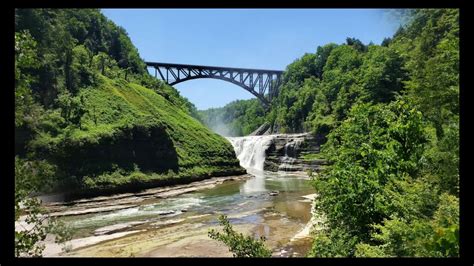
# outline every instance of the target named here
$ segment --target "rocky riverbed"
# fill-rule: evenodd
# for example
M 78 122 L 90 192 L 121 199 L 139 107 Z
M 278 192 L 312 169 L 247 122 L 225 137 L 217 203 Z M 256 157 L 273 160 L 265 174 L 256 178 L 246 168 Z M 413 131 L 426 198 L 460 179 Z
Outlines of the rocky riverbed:
M 221 214 L 226 214 L 236 230 L 245 234 L 267 237 L 266 245 L 273 250 L 274 256 L 304 256 L 311 244 L 308 227 L 311 220 L 311 198 L 314 193 L 307 176 L 287 175 L 265 172 L 263 176 L 245 176 L 221 178 L 199 182 L 174 188 L 160 188 L 139 193 L 77 200 L 69 203 L 50 202 L 46 206 L 59 218 L 68 224 L 74 231 L 73 239 L 64 245 L 55 244 L 53 236 L 48 236 L 44 256 L 129 257 L 166 257 L 170 256 L 201 257 L 209 257 L 232 256 L 225 245 L 209 238 L 207 234 L 210 228 L 221 229 L 217 222 L 217 217 Z M 263 185 L 255 181 L 263 178 Z M 83 212 L 87 208 L 94 211 Z M 274 196 L 269 194 L 278 191 Z

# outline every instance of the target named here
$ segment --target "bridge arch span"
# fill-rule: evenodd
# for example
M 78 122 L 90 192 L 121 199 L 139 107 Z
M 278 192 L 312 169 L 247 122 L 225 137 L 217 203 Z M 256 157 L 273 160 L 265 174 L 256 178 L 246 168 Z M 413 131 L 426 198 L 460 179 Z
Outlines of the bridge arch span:
M 195 76 L 187 78 L 168 84 L 172 86 L 189 80 L 202 79 L 216 79 L 225 81 L 236 85 L 248 91 L 258 98 L 260 101 L 266 105 L 270 104 L 269 103 L 267 99 L 255 91 L 248 87 L 232 79 L 224 77 L 218 77 L 200 76 Z
M 171 86 L 188 80 L 207 78 L 217 79 L 229 82 L 239 86 L 248 91 L 258 98 L 264 106 L 268 107 L 272 98 L 278 95 L 281 78 L 283 71 L 270 70 L 254 69 L 235 68 L 192 65 L 175 64 L 152 62 L 146 62 L 147 67 L 153 67 L 155 70 L 155 77 L 159 78 Z

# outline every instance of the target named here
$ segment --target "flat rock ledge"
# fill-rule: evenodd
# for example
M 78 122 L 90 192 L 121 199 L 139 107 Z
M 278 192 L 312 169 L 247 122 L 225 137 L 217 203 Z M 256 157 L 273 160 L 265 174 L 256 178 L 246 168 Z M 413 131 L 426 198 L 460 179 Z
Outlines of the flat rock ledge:
M 199 190 L 212 188 L 225 182 L 232 181 L 243 180 L 253 177 L 246 173 L 246 175 L 220 177 L 216 177 L 200 181 L 193 182 L 188 184 L 172 186 L 154 188 L 135 193 L 126 193 L 107 196 L 102 196 L 91 198 L 85 198 L 67 202 L 48 202 L 43 204 L 49 215 L 54 217 L 65 216 L 81 215 L 94 213 L 107 212 L 137 207 L 141 201 L 152 199 L 161 198 L 163 199 L 187 193 L 195 192 Z

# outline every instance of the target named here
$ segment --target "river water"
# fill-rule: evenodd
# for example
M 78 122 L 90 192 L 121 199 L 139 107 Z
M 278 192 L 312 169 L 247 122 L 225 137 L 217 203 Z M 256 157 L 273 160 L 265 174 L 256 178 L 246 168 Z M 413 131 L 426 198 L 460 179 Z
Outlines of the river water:
M 233 256 L 222 243 L 210 239 L 207 235 L 209 228 L 220 229 L 216 218 L 221 214 L 227 215 L 235 230 L 255 237 L 266 236 L 265 245 L 273 250 L 275 256 L 305 256 L 311 244 L 311 239 L 304 232 L 311 217 L 311 197 L 315 192 L 306 174 L 292 174 L 281 172 L 276 173 L 263 171 L 263 164 L 265 157 L 265 149 L 271 142 L 271 136 L 256 136 L 253 137 L 227 138 L 233 145 L 241 164 L 253 176 L 245 179 L 227 181 L 214 186 L 166 198 L 148 198 L 131 207 L 111 211 L 61 217 L 73 230 L 73 240 L 66 244 L 67 252 L 51 244 L 47 245 L 45 256 L 115 257 L 119 256 L 146 257 L 173 257 L 177 256 L 196 257 L 208 257 Z

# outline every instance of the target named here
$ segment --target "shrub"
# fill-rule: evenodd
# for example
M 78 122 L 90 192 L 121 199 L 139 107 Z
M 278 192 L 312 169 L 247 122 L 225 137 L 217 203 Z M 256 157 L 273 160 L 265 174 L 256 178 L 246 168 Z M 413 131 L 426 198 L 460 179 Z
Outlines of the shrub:
M 219 223 L 225 228 L 223 233 L 218 232 L 213 229 L 210 230 L 208 234 L 211 239 L 217 240 L 223 243 L 228 246 L 230 252 L 232 252 L 234 257 L 271 257 L 271 250 L 267 249 L 264 244 L 265 237 L 261 236 L 260 240 L 256 240 L 250 236 L 245 236 L 241 233 L 236 232 L 232 227 L 228 219 L 224 214 L 219 217 Z

